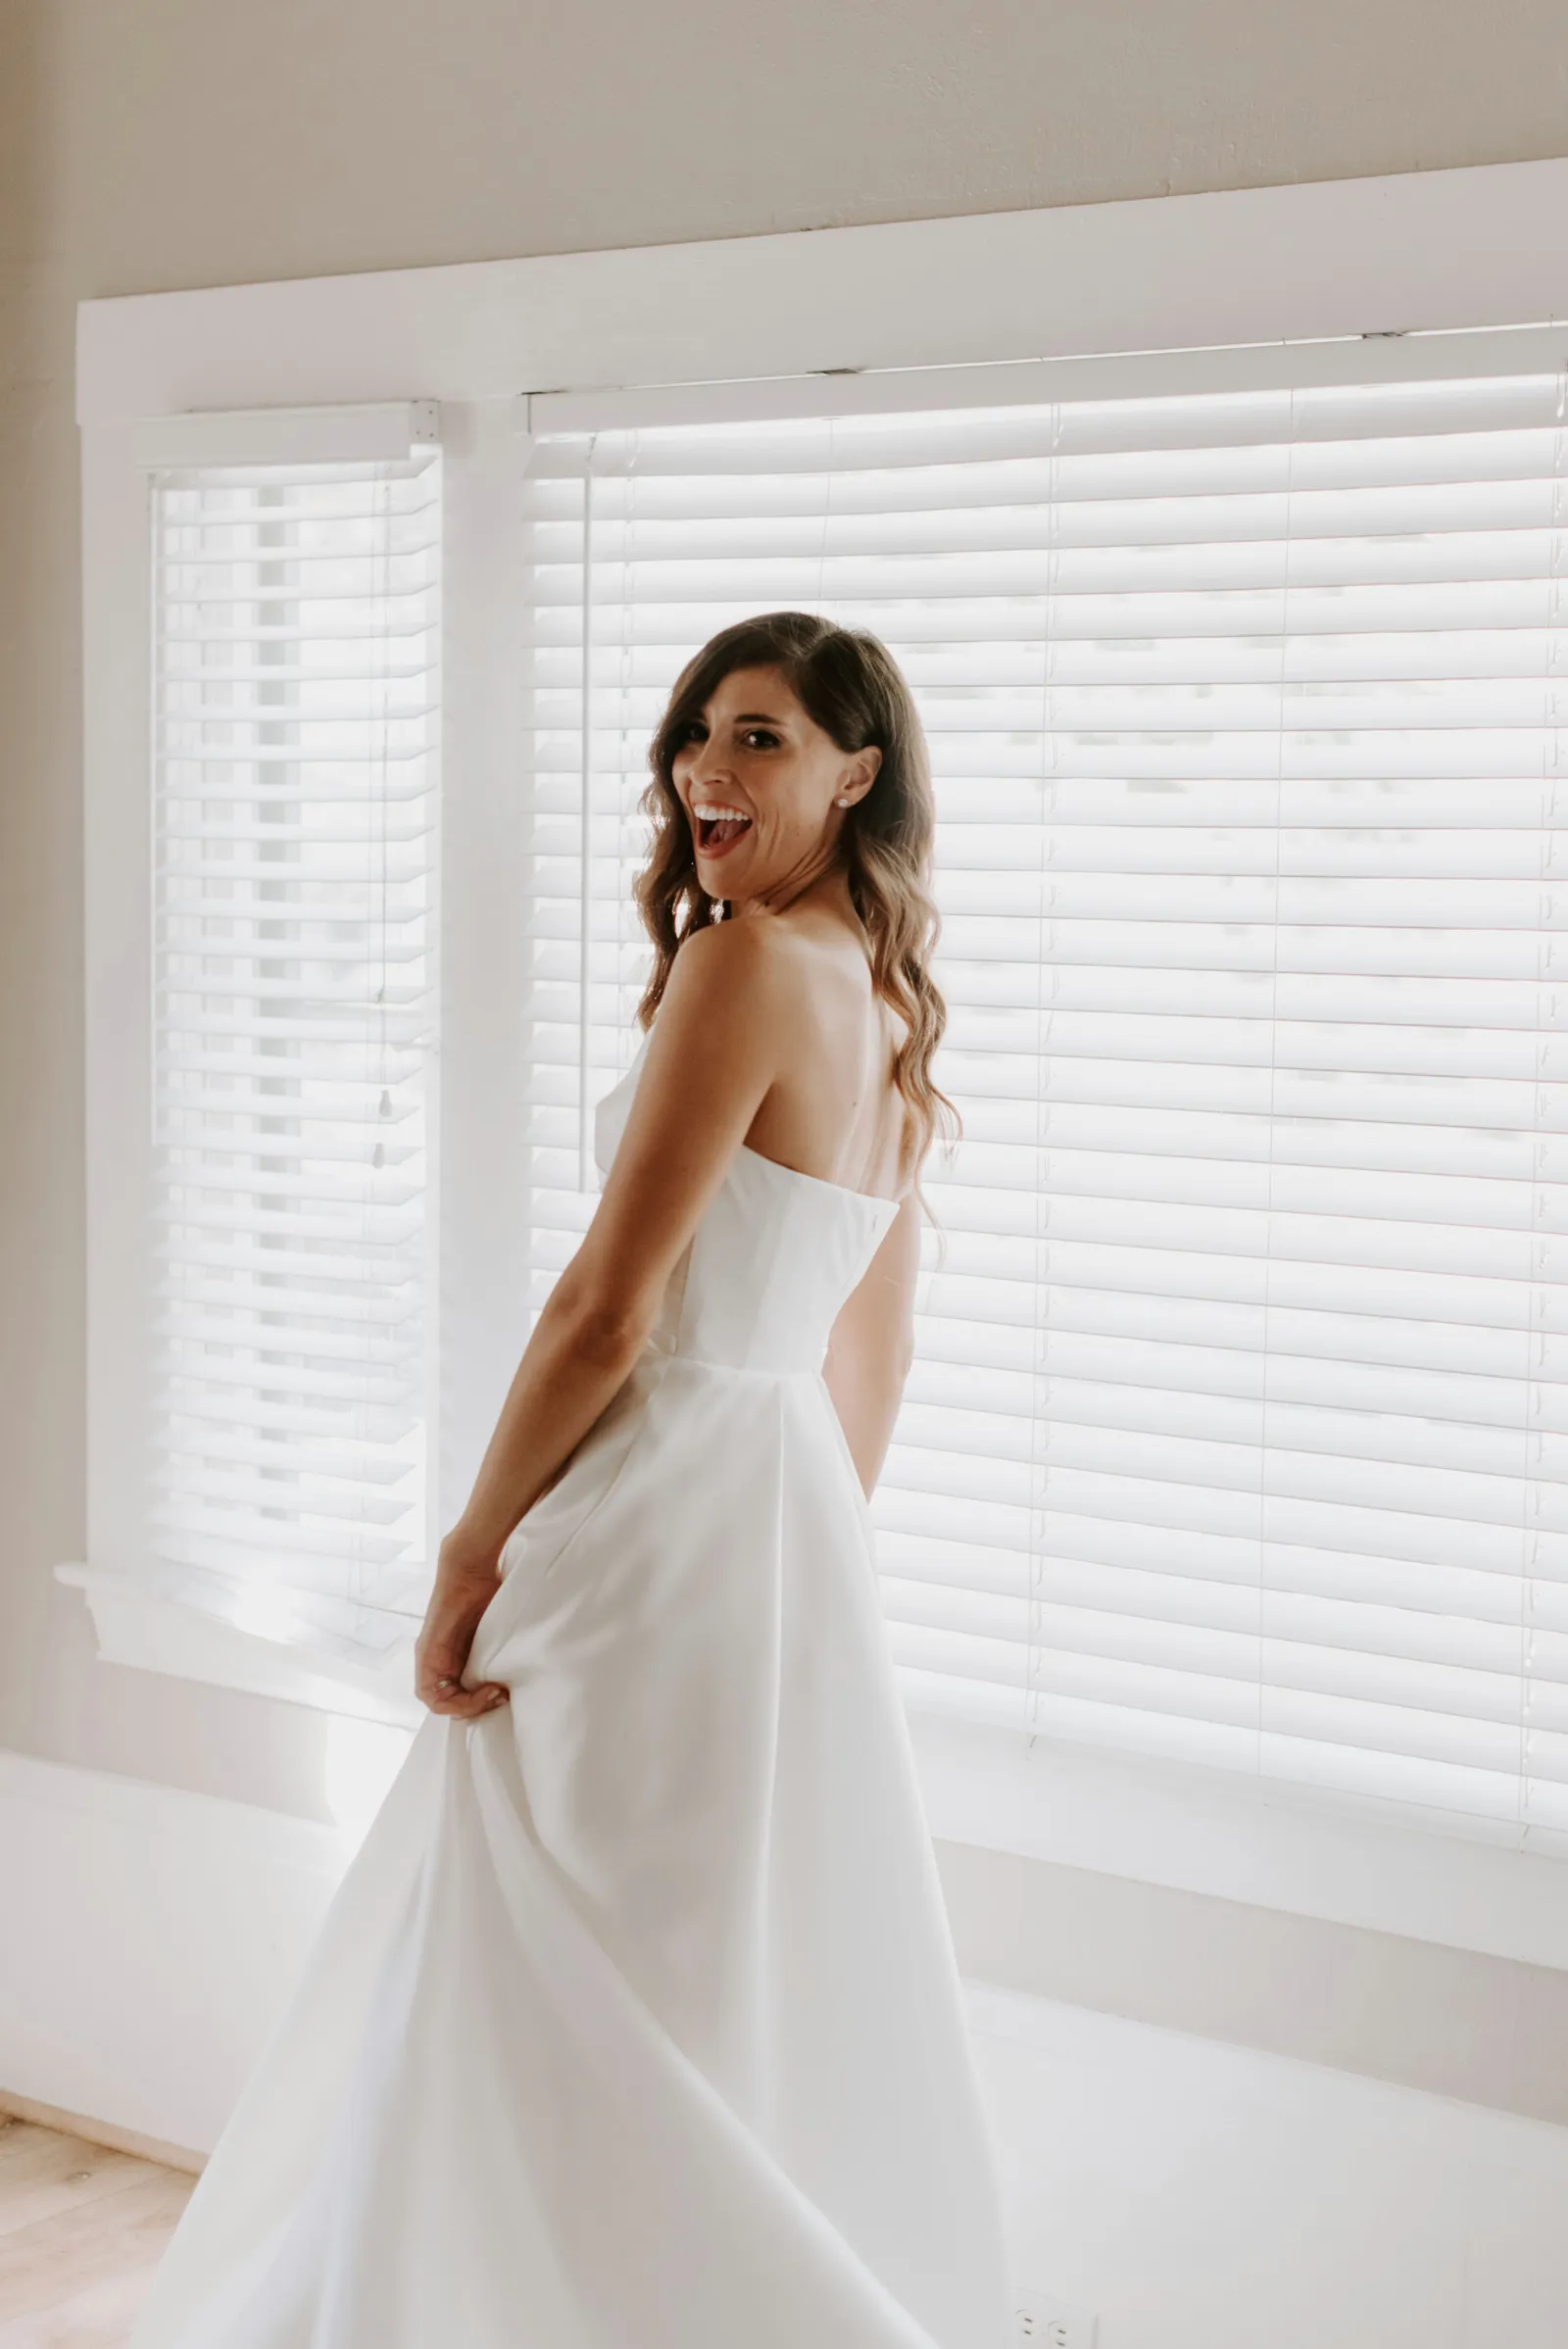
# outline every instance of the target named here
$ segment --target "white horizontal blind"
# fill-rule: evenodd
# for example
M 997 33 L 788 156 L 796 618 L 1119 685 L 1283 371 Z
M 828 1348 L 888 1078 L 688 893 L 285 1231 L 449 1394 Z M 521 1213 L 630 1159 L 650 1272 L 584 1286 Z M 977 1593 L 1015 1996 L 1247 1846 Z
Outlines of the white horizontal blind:
M 628 1021 L 647 957 L 628 903 L 647 741 L 678 666 L 715 629 L 744 614 L 793 605 L 876 630 L 910 677 L 933 750 L 939 817 L 940 979 L 953 1014 L 938 1072 L 965 1122 L 956 1160 L 927 1174 L 946 1252 L 928 1232 L 917 1360 L 875 1508 L 887 1612 L 908 1699 L 1047 1736 L 1419 1806 L 1472 1832 L 1568 1844 L 1568 454 L 1561 367 L 1492 376 L 1482 337 L 1468 376 L 614 431 L 541 442 L 532 469 L 535 1232 L 540 1296 L 584 1222 L 583 1113 L 636 1043 Z
M 411 460 L 163 469 L 154 474 L 156 1348 L 151 1552 L 186 1597 L 267 1637 L 364 1658 L 393 1648 L 421 1605 L 430 1550 L 426 1476 L 431 1303 L 427 1280 L 435 1034 L 434 946 L 440 462 L 430 450 Z

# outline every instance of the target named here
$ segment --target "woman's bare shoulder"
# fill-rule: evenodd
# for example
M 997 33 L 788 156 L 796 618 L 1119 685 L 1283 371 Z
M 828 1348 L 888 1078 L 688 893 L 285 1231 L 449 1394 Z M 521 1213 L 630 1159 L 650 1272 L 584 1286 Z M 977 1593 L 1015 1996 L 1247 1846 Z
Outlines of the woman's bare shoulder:
M 665 1000 L 703 1017 L 722 1005 L 727 1012 L 742 1011 L 746 1016 L 784 1019 L 801 1008 L 803 988 L 810 985 L 812 976 L 809 949 L 788 926 L 762 917 L 740 917 L 706 926 L 683 941 L 672 964 Z

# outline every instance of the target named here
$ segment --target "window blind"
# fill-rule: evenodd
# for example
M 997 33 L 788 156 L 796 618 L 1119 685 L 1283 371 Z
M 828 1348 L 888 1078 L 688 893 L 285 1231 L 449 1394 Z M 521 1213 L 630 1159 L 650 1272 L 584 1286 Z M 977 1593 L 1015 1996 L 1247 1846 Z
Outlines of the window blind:
M 422 1605 L 431 1543 L 425 1473 L 432 1303 L 427 1276 L 435 1037 L 434 893 L 440 463 L 430 448 L 405 460 L 164 466 L 152 471 L 154 568 L 154 1349 L 150 1551 L 183 1597 L 263 1636 L 362 1659 L 393 1649 Z
M 646 951 L 630 903 L 647 742 L 678 667 L 714 630 L 744 614 L 792 605 L 875 630 L 906 669 L 930 737 L 939 811 L 940 979 L 953 1015 L 937 1072 L 964 1118 L 956 1155 L 932 1161 L 915 1364 L 875 1505 L 885 1612 L 907 1700 L 1031 1734 L 1416 1807 L 1463 1831 L 1550 1841 L 1568 1831 L 1568 898 L 1564 834 L 1568 475 L 1563 354 L 1532 372 L 1491 372 L 1480 337 L 1474 365 L 1437 379 L 1354 379 L 911 411 L 722 421 L 705 417 L 540 436 L 528 486 L 531 1221 L 537 1303 L 592 1210 L 588 1112 L 630 1054 Z

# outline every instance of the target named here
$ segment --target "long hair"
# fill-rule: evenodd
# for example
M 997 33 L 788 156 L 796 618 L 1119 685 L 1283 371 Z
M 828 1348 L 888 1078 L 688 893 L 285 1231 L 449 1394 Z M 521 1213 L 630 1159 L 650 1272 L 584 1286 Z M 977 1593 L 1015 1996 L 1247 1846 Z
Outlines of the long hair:
M 637 1012 L 644 1030 L 653 1022 L 681 941 L 717 918 L 723 901 L 710 901 L 699 883 L 689 821 L 673 782 L 673 760 L 691 721 L 699 716 L 723 678 L 739 668 L 776 667 L 812 720 L 847 754 L 876 745 L 882 757 L 872 787 L 847 811 L 838 843 L 852 900 L 868 941 L 874 992 L 903 1017 L 907 1033 L 895 1060 L 894 1080 L 907 1107 L 908 1163 L 917 1169 L 938 1130 L 951 1141 L 958 1131 L 957 1111 L 931 1079 L 931 1060 L 946 1024 L 946 1005 L 928 968 L 940 922 L 929 887 L 935 806 L 925 735 L 905 678 L 884 645 L 870 632 L 846 629 L 817 616 L 787 611 L 742 620 L 716 634 L 682 669 L 649 750 L 650 780 L 640 801 L 654 831 L 649 858 L 636 883 L 635 897 L 656 952 L 654 967 Z

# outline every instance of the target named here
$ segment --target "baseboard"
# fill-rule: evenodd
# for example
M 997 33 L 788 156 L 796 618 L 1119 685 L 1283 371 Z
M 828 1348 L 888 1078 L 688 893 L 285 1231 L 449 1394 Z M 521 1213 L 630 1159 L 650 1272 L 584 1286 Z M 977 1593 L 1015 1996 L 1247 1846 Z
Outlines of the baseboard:
M 16 2121 L 28 2123 L 167 2167 L 197 2175 L 205 2168 L 206 2157 L 190 2149 L 90 2117 L 0 2089 L 0 2113 Z

